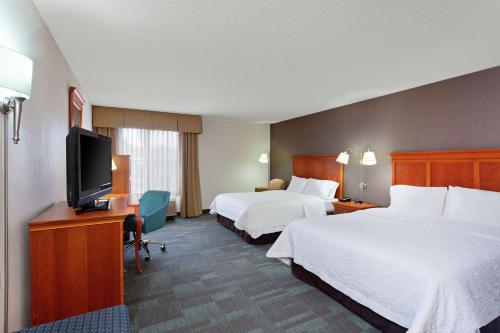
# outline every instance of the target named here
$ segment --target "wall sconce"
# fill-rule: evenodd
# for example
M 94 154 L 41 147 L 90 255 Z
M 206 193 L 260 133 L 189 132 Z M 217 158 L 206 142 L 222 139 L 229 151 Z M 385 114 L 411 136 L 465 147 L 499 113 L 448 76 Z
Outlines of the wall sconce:
M 116 164 L 115 163 L 113 159 L 112 160 L 112 168 L 111 166 L 112 171 L 114 171 L 118 169 Z
M 258 160 L 260 163 L 267 164 L 269 163 L 269 158 L 267 153 L 262 153 L 259 158 Z
M 33 61 L 29 58 L 5 47 L 0 47 L 0 96 L 6 96 L 0 107 L 0 112 L 6 115 L 11 111 L 13 114 L 13 134 L 12 141 L 16 144 L 20 141 L 19 134 L 22 110 L 22 105 L 24 101 L 30 98 L 32 77 Z
M 377 164 L 375 153 L 368 148 L 364 153 L 362 150 L 358 154 L 362 157 L 359 161 L 362 167 L 365 166 L 371 166 Z M 340 153 L 336 161 L 339 163 L 346 165 L 349 163 L 349 159 L 350 155 L 349 152 L 352 153 L 352 148 L 347 148 L 344 152 Z M 364 168 L 362 168 L 361 175 L 361 180 L 359 184 L 359 188 L 361 192 L 361 196 L 364 196 L 363 192 L 368 186 L 364 180 L 366 177 Z M 362 200 L 358 200 L 357 203 L 362 203 Z
M 362 158 L 360 162 L 363 166 L 372 166 L 377 164 L 375 153 L 368 148 L 367 149 L 362 155 Z M 366 179 L 366 170 L 363 170 L 362 178 L 359 187 L 361 191 L 365 190 L 368 186 L 364 180 Z
M 352 149 L 351 148 L 347 148 L 346 151 L 340 153 L 336 160 L 339 163 L 346 165 L 348 164 L 350 155 L 349 155 L 348 151 L 352 153 Z
M 366 152 L 364 152 L 361 162 L 361 164 L 368 166 L 376 165 L 377 163 L 376 157 L 374 152 L 369 149 L 371 148 L 368 148 Z
M 269 183 L 270 177 L 270 171 L 269 154 L 266 152 L 265 152 L 261 154 L 258 160 L 258 162 L 263 164 L 267 164 L 267 183 Z

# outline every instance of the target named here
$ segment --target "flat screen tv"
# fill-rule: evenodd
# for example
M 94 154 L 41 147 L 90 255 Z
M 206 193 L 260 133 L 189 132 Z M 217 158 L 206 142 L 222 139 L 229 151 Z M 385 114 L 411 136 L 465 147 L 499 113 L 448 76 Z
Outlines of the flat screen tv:
M 66 138 L 66 156 L 67 178 L 67 201 L 69 206 L 74 208 L 91 209 L 96 209 L 96 200 L 106 194 L 112 192 L 112 166 L 111 139 L 109 138 L 81 128 L 73 127 L 70 131 Z

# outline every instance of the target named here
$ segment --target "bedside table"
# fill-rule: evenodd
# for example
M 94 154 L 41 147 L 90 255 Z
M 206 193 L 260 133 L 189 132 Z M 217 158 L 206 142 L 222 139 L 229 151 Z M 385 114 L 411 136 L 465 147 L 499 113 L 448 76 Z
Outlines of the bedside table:
M 263 186 L 261 187 L 255 187 L 255 192 L 258 192 L 269 191 L 269 188 L 267 186 Z
M 355 211 L 362 210 L 380 207 L 377 205 L 373 204 L 364 202 L 360 204 L 356 204 L 354 201 L 348 202 L 340 202 L 338 201 L 333 203 L 334 207 L 334 215 L 341 214 L 355 212 Z

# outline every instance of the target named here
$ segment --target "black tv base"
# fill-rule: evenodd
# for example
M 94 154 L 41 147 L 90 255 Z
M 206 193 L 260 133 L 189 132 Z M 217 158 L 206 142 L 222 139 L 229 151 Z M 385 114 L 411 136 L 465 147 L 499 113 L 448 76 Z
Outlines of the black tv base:
M 99 199 L 92 201 L 89 203 L 82 206 L 76 210 L 76 214 L 79 214 L 91 211 L 95 211 L 108 210 L 111 208 L 110 201 L 109 199 Z

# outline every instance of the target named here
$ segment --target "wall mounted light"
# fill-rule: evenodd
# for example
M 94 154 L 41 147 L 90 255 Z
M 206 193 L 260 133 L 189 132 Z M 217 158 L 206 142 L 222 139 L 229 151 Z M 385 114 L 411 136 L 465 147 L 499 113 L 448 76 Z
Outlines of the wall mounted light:
M 22 104 L 25 100 L 30 98 L 31 92 L 31 87 L 33 63 L 31 59 L 10 49 L 0 46 L 0 112 L 6 116 L 11 112 L 13 113 L 13 135 L 12 139 L 15 145 L 19 142 L 19 133 L 22 109 Z M 1 230 L 0 234 L 3 238 L 3 259 L 6 270 L 3 282 L 5 305 L 9 304 L 9 275 L 8 271 L 9 263 L 9 217 L 8 162 L 8 145 L 6 141 L 4 145 L 3 162 L 4 196 L 4 212 L 4 223 L 0 226 Z M 7 305 L 4 310 L 4 328 L 7 332 L 9 314 Z M 4 135 L 7 136 L 7 129 L 4 125 Z
M 366 177 L 366 171 L 364 166 L 371 166 L 377 164 L 375 153 L 368 148 L 364 153 L 361 149 L 357 155 L 361 156 L 359 162 L 362 167 L 361 172 L 361 179 L 359 184 L 359 188 L 361 192 L 361 197 L 364 197 L 364 191 L 368 186 L 365 181 Z M 341 152 L 338 156 L 336 160 L 339 163 L 346 165 L 349 163 L 350 154 L 348 154 L 353 152 L 351 148 L 347 148 L 344 152 Z M 358 200 L 355 202 L 361 203 L 364 201 Z
M 349 154 L 346 149 L 346 151 L 340 153 L 337 158 L 336 161 L 339 163 L 346 165 L 348 164 L 350 155 Z M 349 147 L 348 150 L 350 150 Z
M 267 164 L 267 183 L 269 183 L 270 177 L 270 168 L 269 157 L 269 153 L 265 152 L 259 156 L 258 162 L 262 163 L 263 164 Z
M 259 158 L 258 160 L 260 163 L 267 164 L 269 163 L 269 158 L 267 153 L 262 153 Z
M 13 134 L 12 141 L 16 144 L 20 141 L 19 134 L 22 110 L 22 105 L 24 101 L 30 98 L 31 94 L 31 90 L 33 63 L 31 59 L 12 50 L 4 47 L 0 47 L 0 96 L 5 97 L 0 107 L 0 112 L 6 115 L 11 111 L 13 114 Z
M 361 164 L 368 166 L 376 165 L 377 163 L 376 157 L 374 152 L 369 149 L 371 148 L 368 148 L 366 152 L 363 153 L 363 158 L 362 156 Z
M 113 159 L 112 160 L 112 169 L 111 167 L 112 171 L 114 171 L 118 169 L 116 164 L 115 163 Z
M 362 158 L 360 162 L 363 166 L 372 166 L 377 164 L 375 153 L 368 148 L 367 149 L 362 155 Z M 366 182 L 366 178 L 367 178 L 366 174 L 366 170 L 363 168 L 361 180 L 359 187 L 361 191 L 365 190 L 368 186 Z

